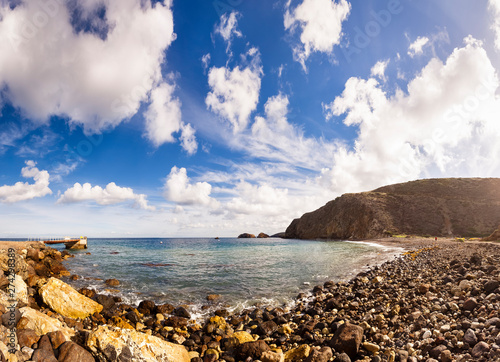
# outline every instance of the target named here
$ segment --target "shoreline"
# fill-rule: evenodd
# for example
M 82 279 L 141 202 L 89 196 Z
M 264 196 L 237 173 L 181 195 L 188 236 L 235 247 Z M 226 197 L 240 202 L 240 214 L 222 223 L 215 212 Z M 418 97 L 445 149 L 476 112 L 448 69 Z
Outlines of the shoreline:
M 202 323 L 191 322 L 189 307 L 156 304 L 145 300 L 135 307 L 122 304 L 115 298 L 83 289 L 79 292 L 107 306 L 102 311 L 76 321 L 63 316 L 64 327 L 75 331 L 77 337 L 83 332 L 94 334 L 102 328 L 109 328 L 127 335 L 133 330 L 141 335 L 150 335 L 189 351 L 189 356 L 177 360 L 200 362 L 208 360 L 232 362 L 247 356 L 264 361 L 294 360 L 326 361 L 332 357 L 355 361 L 383 361 L 398 356 L 401 361 L 432 361 L 427 358 L 445 361 L 493 360 L 500 357 L 500 314 L 499 274 L 500 244 L 473 242 L 459 242 L 452 239 L 392 238 L 363 241 L 386 247 L 398 247 L 407 251 L 397 257 L 359 273 L 348 281 L 328 282 L 310 288 L 310 293 L 301 293 L 289 309 L 281 307 L 255 307 L 233 314 L 222 306 Z M 361 336 L 355 352 L 341 346 L 342 331 L 349 326 Z M 99 360 L 99 351 L 76 338 L 76 344 Z M 28 305 L 35 306 L 45 315 L 54 315 L 54 309 L 37 303 L 33 298 Z M 40 294 L 40 279 L 35 284 L 26 278 L 34 292 Z M 20 242 L 0 242 L 0 250 L 15 243 L 22 250 Z M 42 246 L 48 255 L 66 254 Z

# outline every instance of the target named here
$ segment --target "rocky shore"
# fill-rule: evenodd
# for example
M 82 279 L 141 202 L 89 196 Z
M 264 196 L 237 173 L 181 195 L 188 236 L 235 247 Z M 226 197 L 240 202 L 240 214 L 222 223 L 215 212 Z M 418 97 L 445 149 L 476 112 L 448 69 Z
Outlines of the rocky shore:
M 137 306 L 123 304 L 120 299 L 86 288 L 77 291 L 59 279 L 70 274 L 61 262 L 71 255 L 36 244 L 9 254 L 7 249 L 0 250 L 0 361 L 191 361 L 195 362 L 236 361 L 313 361 L 500 361 L 500 245 L 492 243 L 431 242 L 427 240 L 411 244 L 409 251 L 394 260 L 360 274 L 348 282 L 328 282 L 314 287 L 310 293 L 298 295 L 294 308 L 253 308 L 232 316 L 222 305 L 209 319 L 200 324 L 192 320 L 188 306 L 158 305 L 146 299 Z M 15 287 L 16 309 L 12 313 L 8 287 Z M 207 303 L 217 304 L 218 295 L 207 296 Z M 15 337 L 11 335 L 12 322 L 15 326 Z M 17 276 L 12 278 L 13 264 Z

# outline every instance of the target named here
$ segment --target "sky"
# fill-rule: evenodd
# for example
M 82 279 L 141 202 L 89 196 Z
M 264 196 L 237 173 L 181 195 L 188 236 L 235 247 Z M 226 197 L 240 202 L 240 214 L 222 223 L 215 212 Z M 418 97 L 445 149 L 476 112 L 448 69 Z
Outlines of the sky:
M 0 0 L 0 238 L 77 236 L 106 237 L 232 237 L 244 232 L 271 234 L 284 231 L 292 220 L 345 193 L 368 191 L 384 185 L 425 178 L 458 177 L 500 177 L 500 100 L 498 71 L 500 67 L 500 0 L 363 0 L 190 0 Z

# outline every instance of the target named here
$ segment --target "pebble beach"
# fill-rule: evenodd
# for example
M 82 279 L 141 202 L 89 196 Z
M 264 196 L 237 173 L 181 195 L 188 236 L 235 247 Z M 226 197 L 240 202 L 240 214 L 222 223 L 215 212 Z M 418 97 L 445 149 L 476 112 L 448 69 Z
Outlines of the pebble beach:
M 232 315 L 225 304 L 218 305 L 218 295 L 207 296 L 207 305 L 217 306 L 213 315 L 202 321 L 193 320 L 188 305 L 157 304 L 152 300 L 145 300 L 137 305 L 125 305 L 119 297 L 107 295 L 105 291 L 84 288 L 76 290 L 59 278 L 71 275 L 61 262 L 72 255 L 39 245 L 0 242 L 1 283 L 0 308 L 2 323 L 0 330 L 0 361 L 192 361 L 196 362 L 239 361 L 500 361 L 500 245 L 496 243 L 461 242 L 450 239 L 408 239 L 388 238 L 372 242 L 401 247 L 407 251 L 392 260 L 361 273 L 347 282 L 329 281 L 297 296 L 293 307 L 254 307 Z M 11 304 L 7 294 L 9 286 L 8 249 L 16 244 L 16 263 L 15 354 L 9 336 L 12 325 L 9 321 Z

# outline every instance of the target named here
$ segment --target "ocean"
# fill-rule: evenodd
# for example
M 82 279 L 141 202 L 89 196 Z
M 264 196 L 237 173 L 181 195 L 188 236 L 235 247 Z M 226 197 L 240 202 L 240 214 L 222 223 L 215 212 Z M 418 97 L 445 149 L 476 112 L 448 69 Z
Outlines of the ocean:
M 307 292 L 314 286 L 329 280 L 340 281 L 350 279 L 362 270 L 390 259 L 402 251 L 398 248 L 389 248 L 367 243 L 311 241 L 275 238 L 261 239 L 247 239 L 225 238 L 217 239 L 189 238 L 136 238 L 121 239 L 89 239 L 89 249 L 71 252 L 75 257 L 64 262 L 70 272 L 82 277 L 76 281 L 64 279 L 76 288 L 117 289 L 110 294 L 122 297 L 124 302 L 134 305 L 143 300 L 152 298 L 157 304 L 168 303 L 175 305 L 188 304 L 194 315 L 199 317 L 222 305 L 233 312 L 256 305 L 276 306 L 290 304 L 299 292 Z M 208 294 L 221 294 L 220 304 L 209 309 L 203 308 Z M 119 279 L 121 286 L 114 288 L 106 286 L 103 281 L 110 278 Z

